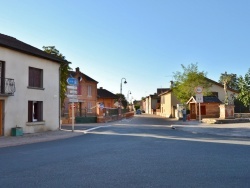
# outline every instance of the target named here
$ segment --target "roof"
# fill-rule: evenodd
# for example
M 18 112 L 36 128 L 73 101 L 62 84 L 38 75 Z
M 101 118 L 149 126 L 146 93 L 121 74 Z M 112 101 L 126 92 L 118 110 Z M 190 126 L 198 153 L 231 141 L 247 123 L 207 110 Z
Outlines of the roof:
M 87 81 L 94 82 L 98 83 L 99 82 L 93 79 L 87 75 L 79 71 L 80 76 L 85 78 Z M 75 77 L 76 76 L 76 72 L 74 71 L 69 71 L 69 75 L 72 75 L 70 76 Z
M 117 99 L 118 97 L 118 96 L 107 90 L 102 88 L 98 89 L 97 90 L 97 96 L 100 98 L 108 98 Z
M 167 91 L 171 89 L 169 88 L 157 88 L 157 93 L 158 95 Z
M 0 46 L 11 49 L 17 51 L 27 54 L 35 56 L 41 58 L 49 60 L 56 62 L 65 63 L 71 63 L 58 57 L 54 55 L 47 53 L 46 52 L 32 46 L 21 41 L 16 39 L 16 38 L 5 35 L 0 33 Z
M 223 103 L 217 98 L 219 97 L 213 96 L 203 96 L 203 103 Z M 190 103 L 193 99 L 196 103 L 196 96 L 192 96 L 188 101 L 187 103 Z
M 220 87 L 224 88 L 224 85 L 217 82 L 206 77 L 204 77 L 208 80 L 207 81 Z M 166 91 L 159 94 L 159 96 L 161 96 L 168 93 L 172 91 L 172 89 L 168 88 L 164 88 L 167 89 Z M 234 92 L 234 93 L 238 93 L 238 91 L 230 88 L 228 88 L 228 90 Z
M 169 89 L 162 93 L 157 96 L 160 96 L 164 95 L 173 91 L 172 90 L 172 89 L 169 88 Z

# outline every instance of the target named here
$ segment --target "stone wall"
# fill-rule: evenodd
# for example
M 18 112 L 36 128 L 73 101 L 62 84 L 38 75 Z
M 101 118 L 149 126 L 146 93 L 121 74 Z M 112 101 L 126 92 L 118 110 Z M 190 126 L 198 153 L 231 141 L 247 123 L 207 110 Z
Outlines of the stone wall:
M 250 113 L 235 113 L 234 116 L 236 118 L 250 118 Z

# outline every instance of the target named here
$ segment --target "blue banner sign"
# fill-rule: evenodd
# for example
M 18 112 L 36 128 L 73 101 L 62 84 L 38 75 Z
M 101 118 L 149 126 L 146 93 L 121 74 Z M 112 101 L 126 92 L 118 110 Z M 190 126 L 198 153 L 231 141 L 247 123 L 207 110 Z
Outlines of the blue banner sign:
M 70 85 L 77 85 L 78 83 L 76 78 L 69 77 L 67 80 L 67 83 Z

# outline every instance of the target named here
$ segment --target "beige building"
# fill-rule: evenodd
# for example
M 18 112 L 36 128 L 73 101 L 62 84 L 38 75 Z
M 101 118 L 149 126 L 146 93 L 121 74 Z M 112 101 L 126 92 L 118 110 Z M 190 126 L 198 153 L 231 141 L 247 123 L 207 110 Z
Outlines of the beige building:
M 209 91 L 213 94 L 211 95 L 215 97 L 208 97 L 204 98 L 204 103 L 202 104 L 201 102 L 201 111 L 203 115 L 203 117 L 219 117 L 219 110 L 220 112 L 219 106 L 220 102 L 223 103 L 225 99 L 225 95 L 224 86 L 221 84 L 212 80 L 207 78 L 208 81 L 212 83 L 212 85 L 209 89 Z M 178 112 L 176 112 L 177 106 L 177 104 L 181 104 L 174 95 L 172 91 L 173 90 L 169 90 L 165 92 L 160 94 L 161 100 L 161 108 L 160 115 L 164 117 L 175 117 Z M 191 115 L 192 120 L 193 119 L 197 118 L 197 113 L 199 112 L 198 107 L 198 103 L 196 103 L 195 96 L 191 96 L 189 97 L 193 100 L 186 101 L 189 107 Z M 234 96 L 234 95 L 238 92 L 229 88 L 227 89 L 229 103 L 232 104 Z
M 60 63 L 65 62 L 55 56 L 48 54 L 43 51 L 29 45 L 12 37 L 0 34 L 0 68 L 1 76 L 0 111 L 0 135 L 9 136 L 13 127 L 21 127 L 24 133 L 31 133 L 58 129 L 60 124 L 59 101 L 59 79 Z
M 159 95 L 161 100 L 160 109 L 160 115 L 164 117 L 171 118 L 175 117 L 175 111 L 178 103 L 179 105 L 180 103 L 177 99 L 173 94 L 172 90 L 167 90 L 169 91 L 164 92 Z
M 158 95 L 156 94 L 152 95 L 150 95 L 145 98 L 145 113 L 150 114 L 156 114 L 156 111 L 159 106 L 160 99 Z

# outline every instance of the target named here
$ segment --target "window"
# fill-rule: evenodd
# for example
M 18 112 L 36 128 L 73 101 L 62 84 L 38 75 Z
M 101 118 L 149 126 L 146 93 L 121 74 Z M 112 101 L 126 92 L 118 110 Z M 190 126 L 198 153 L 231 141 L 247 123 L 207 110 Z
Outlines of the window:
M 0 87 L 1 93 L 4 93 L 5 89 L 5 63 L 2 61 L 0 61 Z
M 206 106 L 205 105 L 201 105 L 200 107 L 201 115 L 206 115 Z M 194 110 L 195 109 L 191 107 L 191 112 L 192 114 L 195 113 Z M 197 114 L 199 114 L 199 109 L 197 106 Z
M 43 121 L 43 102 L 41 101 L 28 101 L 28 122 L 32 122 Z
M 92 88 L 89 84 L 88 89 L 88 91 L 87 96 L 90 97 L 92 96 Z
M 80 83 L 77 87 L 77 95 L 81 95 L 81 86 Z
M 92 104 L 93 103 L 89 102 L 87 104 L 87 111 L 88 113 L 92 113 Z
M 206 106 L 201 106 L 201 115 L 206 115 Z
M 216 96 L 218 99 L 218 92 L 211 92 L 211 96 Z
M 165 97 L 163 96 L 161 96 L 161 104 L 165 104 Z
M 32 68 L 34 67 L 29 67 L 29 87 L 39 88 L 43 88 L 43 71 L 42 69 Z

